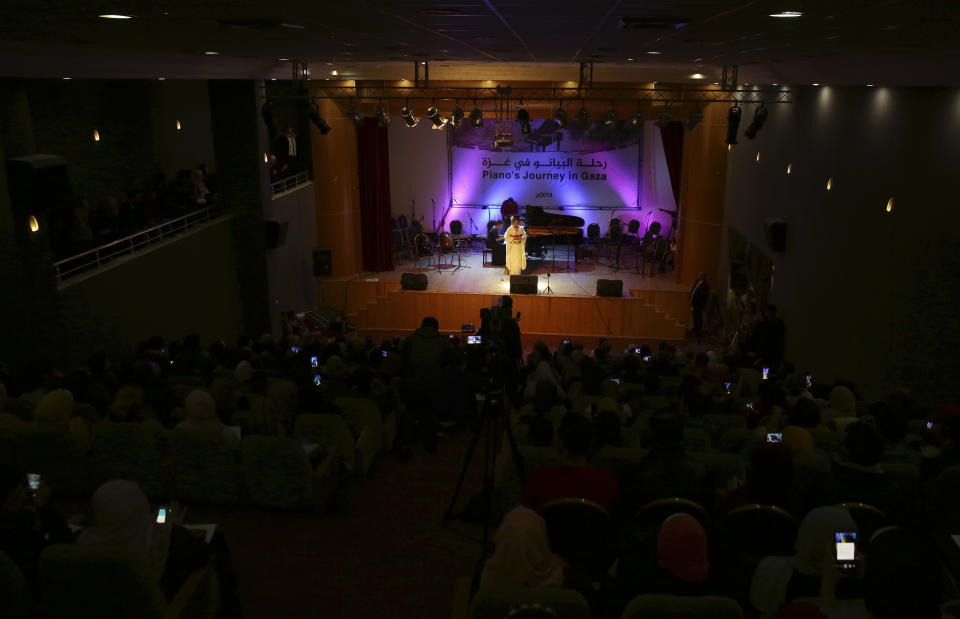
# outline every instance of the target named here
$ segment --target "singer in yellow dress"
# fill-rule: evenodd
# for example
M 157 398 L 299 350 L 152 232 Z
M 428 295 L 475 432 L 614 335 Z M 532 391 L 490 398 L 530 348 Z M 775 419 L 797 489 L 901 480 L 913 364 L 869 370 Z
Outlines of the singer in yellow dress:
M 526 231 L 519 226 L 519 218 L 514 215 L 511 219 L 512 225 L 507 229 L 504 235 L 504 239 L 506 246 L 506 274 L 513 275 L 520 275 L 527 265 L 526 260 L 525 246 L 527 235 Z

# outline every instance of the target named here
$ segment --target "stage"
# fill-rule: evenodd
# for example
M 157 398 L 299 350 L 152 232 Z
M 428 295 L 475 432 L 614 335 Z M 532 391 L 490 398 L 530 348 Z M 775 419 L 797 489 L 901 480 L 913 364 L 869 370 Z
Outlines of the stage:
M 567 338 L 580 339 L 591 346 L 601 336 L 622 345 L 682 340 L 691 323 L 687 287 L 677 284 L 674 271 L 647 276 L 637 271 L 635 258 L 624 249 L 618 270 L 615 257 L 602 252 L 598 261 L 575 260 L 572 249 L 568 261 L 565 246 L 557 245 L 555 262 L 549 247 L 544 258 L 528 256 L 525 275 L 537 275 L 538 294 L 513 294 L 514 312 L 521 312 L 520 324 L 525 346 L 540 338 L 552 346 Z M 459 258 L 456 253 L 442 256 L 444 263 L 437 269 L 436 255 L 417 264 L 407 259 L 395 260 L 394 271 L 357 274 L 351 277 L 320 279 L 318 289 L 318 303 L 344 312 L 359 332 L 378 339 L 406 334 L 418 327 L 423 316 L 436 316 L 443 332 L 459 332 L 463 324 L 480 324 L 479 309 L 494 305 L 501 295 L 510 293 L 510 279 L 503 269 L 484 262 L 480 242 L 475 242 L 473 247 L 462 251 Z M 618 298 L 596 296 L 599 279 L 623 280 L 623 296 Z M 400 282 L 403 273 L 422 273 L 427 275 L 428 285 L 425 291 L 402 290 Z

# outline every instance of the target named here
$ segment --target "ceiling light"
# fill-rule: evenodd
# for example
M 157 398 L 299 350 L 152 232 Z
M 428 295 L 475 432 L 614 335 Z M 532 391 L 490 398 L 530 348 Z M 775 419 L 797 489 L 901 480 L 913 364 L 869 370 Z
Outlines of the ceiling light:
M 577 117 L 580 124 L 581 128 L 586 129 L 590 126 L 590 116 L 589 112 L 585 106 L 579 110 Z
M 617 120 L 617 114 L 615 110 L 611 106 L 611 109 L 603 114 L 601 117 L 603 124 L 608 126 L 614 124 Z
M 659 55 L 662 53 L 659 51 L 647 51 L 646 53 L 649 55 Z
M 483 126 L 483 113 L 480 107 L 475 107 L 470 115 L 470 123 L 473 128 L 479 128 Z
M 332 70 L 331 73 L 331 75 L 336 76 L 338 75 L 338 71 L 336 70 Z
M 521 133 L 526 134 L 530 133 L 531 129 L 529 112 L 524 108 L 518 110 L 516 118 L 521 124 Z
M 684 122 L 685 129 L 688 131 L 693 131 L 698 124 L 703 120 L 704 114 L 702 110 L 698 110 L 690 115 Z
M 375 115 L 378 121 L 378 126 L 383 127 L 389 127 L 391 123 L 392 119 L 387 109 L 382 106 L 378 105 L 375 109 Z
M 427 112 L 427 116 L 429 120 L 433 123 L 434 127 L 438 128 L 443 126 L 445 122 L 440 113 L 438 107 L 435 105 L 428 108 Z
M 450 124 L 455 128 L 459 128 L 461 124 L 464 117 L 464 111 L 458 104 L 452 111 L 449 120 Z
M 272 82 L 273 81 L 277 81 L 277 78 L 270 78 Z
M 654 123 L 659 128 L 663 129 L 671 123 L 673 119 L 672 114 L 669 110 L 664 110 L 658 118 Z
M 820 86 L 820 84 L 818 83 L 812 83 L 812 86 Z
M 179 120 L 177 120 L 175 124 L 176 129 L 179 133 L 181 130 L 181 124 Z
M 788 163 L 788 165 L 786 169 L 786 174 L 790 175 L 792 172 L 792 163 Z
M 760 158 L 760 152 L 758 151 L 755 158 L 756 162 L 759 162 Z
M 311 108 L 308 115 L 311 121 L 317 128 L 322 135 L 326 135 L 331 131 L 331 127 L 328 124 L 322 117 L 319 112 L 319 108 L 316 103 L 312 103 Z
M 283 62 L 289 61 L 289 59 L 285 57 L 282 57 L 277 59 L 277 60 Z
M 100 18 L 106 19 L 123 20 L 130 19 L 133 17 L 129 15 L 115 14 L 105 14 L 103 15 L 99 15 Z
M 68 76 L 64 76 L 66 77 L 62 77 L 62 80 L 71 80 L 72 78 Z
M 564 108 L 558 107 L 554 113 L 554 118 L 560 128 L 566 128 L 568 121 L 568 115 Z
M 34 215 L 29 215 L 29 227 L 32 232 L 39 232 L 39 225 L 38 221 Z
M 628 122 L 629 128 L 636 129 L 641 127 L 643 123 L 644 119 L 644 114 L 640 111 L 636 111 L 630 118 Z
M 869 87 L 873 87 L 876 85 L 874 84 L 868 84 L 865 86 Z
M 754 116 L 751 123 L 745 131 L 744 134 L 748 139 L 754 139 L 759 131 L 761 130 L 765 123 L 769 112 L 762 102 L 759 107 L 755 112 Z
M 629 61 L 633 61 L 636 59 L 632 58 L 628 58 L 625 60 Z
M 346 111 L 346 115 L 355 125 L 359 127 L 363 124 L 363 115 L 355 108 L 351 107 Z
M 412 108 L 406 105 L 401 109 L 401 116 L 408 127 L 412 128 L 418 125 L 418 119 L 414 116 Z
M 269 157 L 267 153 L 265 151 L 263 155 L 264 163 L 269 163 Z
M 826 186 L 826 190 L 829 191 L 832 189 L 832 178 L 828 178 L 828 180 Z
M 219 52 L 215 51 L 205 51 L 204 54 L 207 55 L 219 55 Z
M 167 79 L 164 77 L 158 77 L 158 81 L 164 81 Z
M 704 79 L 704 75 L 700 73 L 695 73 L 691 75 L 690 76 L 691 79 Z
M 98 130 L 95 129 L 93 133 L 93 138 L 95 142 L 99 142 L 100 140 L 100 135 L 98 131 Z
M 800 17 L 804 14 L 799 11 L 783 11 L 771 14 L 768 16 L 775 18 L 796 18 Z
M 886 207 L 886 212 L 890 212 L 892 211 L 894 207 L 895 201 L 893 197 L 891 197 L 888 201 Z
M 725 143 L 729 145 L 737 144 L 737 136 L 739 125 L 741 121 L 742 111 L 740 107 L 735 105 L 728 111 L 728 125 Z

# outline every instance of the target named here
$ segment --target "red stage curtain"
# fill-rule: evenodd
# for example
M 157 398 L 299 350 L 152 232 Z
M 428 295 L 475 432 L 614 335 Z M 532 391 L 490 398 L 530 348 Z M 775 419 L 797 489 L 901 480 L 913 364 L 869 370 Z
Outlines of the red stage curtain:
M 389 176 L 388 129 L 379 126 L 376 118 L 366 118 L 362 126 L 358 127 L 359 187 L 361 218 L 362 255 L 363 270 L 368 271 L 386 271 L 394 269 L 391 221 L 391 210 Z
M 678 212 L 680 205 L 679 198 L 681 177 L 684 130 L 683 122 L 674 120 L 661 129 L 661 134 L 665 157 L 671 182 L 672 190 Z

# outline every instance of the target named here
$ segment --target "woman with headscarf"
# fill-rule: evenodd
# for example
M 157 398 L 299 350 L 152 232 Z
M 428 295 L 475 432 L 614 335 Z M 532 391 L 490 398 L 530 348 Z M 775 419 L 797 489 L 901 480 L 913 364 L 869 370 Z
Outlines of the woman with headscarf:
M 734 508 L 749 504 L 757 504 L 774 505 L 791 511 L 795 508 L 791 490 L 794 474 L 794 462 L 790 450 L 782 443 L 758 442 L 750 452 L 746 483 L 735 489 L 728 491 L 720 500 L 717 507 L 717 513 L 722 514 Z
M 774 617 L 781 606 L 799 597 L 819 597 L 821 593 L 821 578 L 824 574 L 825 565 L 832 560 L 834 545 L 834 534 L 838 531 L 858 531 L 857 525 L 847 509 L 831 506 L 824 506 L 811 510 L 800 524 L 795 545 L 796 554 L 791 557 L 767 557 L 762 560 L 754 573 L 749 593 L 749 601 L 765 617 Z M 842 580 L 838 584 L 837 597 L 842 598 L 856 597 L 849 582 Z
M 830 391 L 830 403 L 829 407 L 821 412 L 821 425 L 832 428 L 837 426 L 837 420 L 842 420 L 846 421 L 857 416 L 856 409 L 856 400 L 852 391 L 848 388 L 841 385 L 837 385 Z
M 535 397 L 538 391 L 540 382 L 552 383 L 556 390 L 556 398 L 562 400 L 566 397 L 565 393 L 548 361 L 541 360 L 536 366 L 534 373 L 530 375 L 527 381 L 524 392 L 524 399 L 531 402 Z
M 74 402 L 71 392 L 65 389 L 58 389 L 48 393 L 42 397 L 36 407 L 35 416 L 37 427 L 61 428 L 66 431 L 75 444 L 83 451 L 89 451 L 91 444 L 90 432 L 84 419 L 72 417 Z
M 199 431 L 213 435 L 219 435 L 232 446 L 239 446 L 240 438 L 231 429 L 226 427 L 217 416 L 215 403 L 213 398 L 206 390 L 194 389 L 187 397 L 185 401 L 185 410 L 187 418 L 176 426 L 174 430 L 185 429 Z

